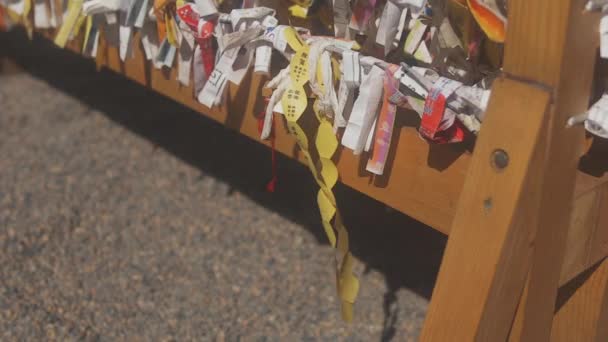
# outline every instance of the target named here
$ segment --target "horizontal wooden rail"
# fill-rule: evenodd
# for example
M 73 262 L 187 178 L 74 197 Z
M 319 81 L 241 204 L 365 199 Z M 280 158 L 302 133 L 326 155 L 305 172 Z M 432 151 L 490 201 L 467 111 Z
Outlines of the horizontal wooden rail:
M 348 149 L 342 149 L 337 156 L 337 163 L 340 173 L 340 181 L 358 191 L 363 193 L 444 233 L 449 233 L 456 206 L 468 168 L 472 147 L 463 145 L 430 145 L 419 137 L 417 130 L 419 120 L 416 113 L 400 110 L 396 122 L 396 126 L 389 161 L 384 176 L 374 176 L 363 169 L 368 155 L 354 156 Z M 240 87 L 230 85 L 227 104 L 220 108 L 209 109 L 198 102 L 195 98 L 192 87 L 183 87 L 177 81 L 176 68 L 159 70 L 152 68 L 145 59 L 137 33 L 134 45 L 134 57 L 124 62 L 120 61 L 117 47 L 108 45 L 105 40 L 101 39 L 98 56 L 96 60 L 98 67 L 106 67 L 132 80 L 150 88 L 214 120 L 222 123 L 261 143 L 268 144 L 259 139 L 257 116 L 263 110 L 262 86 L 266 79 L 262 76 L 250 73 L 244 80 Z M 276 133 L 276 149 L 287 156 L 302 160 L 294 140 L 289 135 L 283 124 L 279 124 Z M 605 182 L 607 177 L 595 177 L 579 171 L 577 185 L 576 198 L 582 196 Z M 81 39 L 76 39 L 68 44 L 68 48 L 78 54 L 81 48 Z M 53 37 L 53 32 L 45 30 L 44 35 L 49 38 Z

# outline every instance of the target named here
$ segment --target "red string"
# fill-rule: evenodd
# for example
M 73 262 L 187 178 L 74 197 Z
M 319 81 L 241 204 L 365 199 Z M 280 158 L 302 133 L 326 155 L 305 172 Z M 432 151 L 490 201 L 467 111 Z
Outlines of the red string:
M 0 8 L 0 32 L 5 31 L 6 31 L 7 28 L 5 22 L 5 14 L 4 10 L 1 5 Z
M 272 179 L 267 183 L 266 187 L 266 191 L 271 193 L 275 192 L 275 189 L 278 181 L 277 164 L 276 158 L 275 137 L 275 122 L 273 116 L 271 126 L 271 132 L 269 137 L 271 145 L 271 153 Z M 261 134 L 264 124 L 265 110 L 258 119 L 258 130 Z M 265 97 L 265 103 L 267 107 L 268 105 L 269 99 Z

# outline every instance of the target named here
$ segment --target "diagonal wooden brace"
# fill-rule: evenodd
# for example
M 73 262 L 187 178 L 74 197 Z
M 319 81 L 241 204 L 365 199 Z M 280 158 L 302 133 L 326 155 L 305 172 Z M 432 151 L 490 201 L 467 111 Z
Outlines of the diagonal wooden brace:
M 536 214 L 540 205 L 541 176 L 546 162 L 546 128 L 550 99 L 550 93 L 538 87 L 507 79 L 498 79 L 495 84 L 483 128 L 479 136 L 460 200 L 421 338 L 422 341 L 439 341 L 506 340 L 523 289 L 530 264 L 531 248 L 537 220 Z
M 546 341 L 550 337 L 554 310 L 571 214 L 576 171 L 584 140 L 581 127 L 569 129 L 565 127 L 566 119 L 587 109 L 595 57 L 597 17 L 583 12 L 585 0 L 510 0 L 509 5 L 509 22 L 503 67 L 506 75 L 521 82 L 502 80 L 495 85 L 486 120 L 483 125 L 463 191 L 422 335 L 422 341 L 503 341 L 508 338 L 514 341 Z M 490 164 L 495 149 L 503 148 L 509 155 L 509 165 L 499 174 Z

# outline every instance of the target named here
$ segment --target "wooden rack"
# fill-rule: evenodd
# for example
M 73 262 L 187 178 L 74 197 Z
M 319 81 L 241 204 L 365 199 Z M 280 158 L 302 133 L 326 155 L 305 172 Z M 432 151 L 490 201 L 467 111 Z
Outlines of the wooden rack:
M 605 176 L 591 175 L 579 169 L 580 158 L 590 146 L 582 127 L 565 128 L 568 117 L 584 112 L 588 108 L 596 62 L 598 15 L 583 12 L 585 0 L 510 0 L 508 29 L 502 77 L 496 81 L 485 120 L 474 147 L 460 146 L 433 146 L 420 139 L 416 129 L 418 122 L 415 115 L 398 115 L 389 164 L 386 176 L 372 177 L 365 169 L 361 159 L 346 150 L 339 153 L 337 160 L 341 182 L 450 236 L 421 337 L 422 341 L 608 341 L 608 261 L 604 260 L 608 253 L 608 190 Z M 100 67 L 106 67 L 231 127 L 259 142 L 258 117 L 263 108 L 262 91 L 265 78 L 249 73 L 239 88 L 231 85 L 226 107 L 207 109 L 196 101 L 191 87 L 181 87 L 176 80 L 176 70 L 156 70 L 146 62 L 140 44 L 135 44 L 134 58 L 121 63 L 117 48 L 107 45 L 102 38 L 96 63 Z M 294 141 L 281 124 L 276 131 L 276 149 L 285 155 L 302 160 Z M 68 46 L 77 53 L 82 45 L 78 38 Z

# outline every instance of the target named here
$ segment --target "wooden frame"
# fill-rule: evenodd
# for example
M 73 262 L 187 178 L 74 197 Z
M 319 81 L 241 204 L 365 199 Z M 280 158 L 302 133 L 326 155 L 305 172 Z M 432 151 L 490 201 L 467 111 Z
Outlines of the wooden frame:
M 578 170 L 579 160 L 589 145 L 582 127 L 566 128 L 565 123 L 570 116 L 586 111 L 591 92 L 596 54 L 598 15 L 583 12 L 585 0 L 510 0 L 508 29 L 503 74 L 496 82 L 484 124 L 473 151 L 465 146 L 432 146 L 418 138 L 415 115 L 399 115 L 387 175 L 375 178 L 363 170 L 360 159 L 345 151 L 339 154 L 337 160 L 342 182 L 450 236 L 421 337 L 423 341 L 509 340 L 514 341 L 608 341 L 608 261 L 604 260 L 608 253 L 608 188 L 605 177 L 593 176 Z M 179 86 L 175 68 L 169 72 L 153 69 L 145 60 L 140 44 L 134 49 L 134 58 L 122 64 L 116 47 L 108 46 L 102 38 L 96 63 L 100 67 L 106 67 L 229 126 L 258 141 L 258 113 L 263 109 L 262 90 L 265 79 L 258 75 L 248 75 L 240 87 L 230 86 L 228 105 L 214 109 L 205 108 L 195 100 L 192 88 Z M 276 129 L 276 149 L 285 155 L 302 160 L 294 141 L 284 128 Z M 82 42 L 75 40 L 68 47 L 78 52 Z

